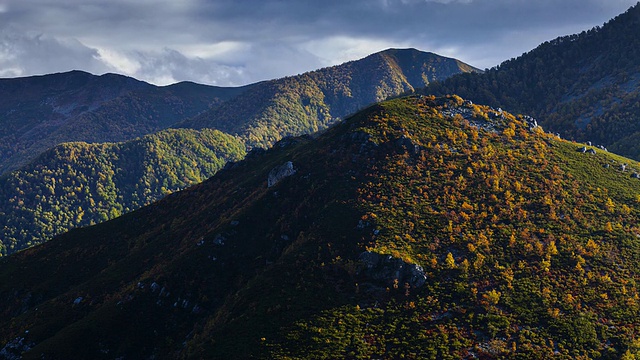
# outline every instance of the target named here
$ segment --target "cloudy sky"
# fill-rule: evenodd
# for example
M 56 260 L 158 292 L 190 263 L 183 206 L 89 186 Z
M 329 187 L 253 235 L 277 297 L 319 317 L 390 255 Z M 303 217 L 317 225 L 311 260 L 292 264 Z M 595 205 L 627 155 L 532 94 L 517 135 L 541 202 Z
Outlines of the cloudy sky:
M 532 49 L 542 42 L 600 25 L 635 4 L 638 0 L 0 0 L 0 77 L 13 77 L 81 69 L 97 74 L 116 72 L 161 85 L 186 80 L 221 86 L 235 86 L 299 73 L 356 59 L 390 47 L 411 47 L 456 58 L 480 68 L 487 68 Z

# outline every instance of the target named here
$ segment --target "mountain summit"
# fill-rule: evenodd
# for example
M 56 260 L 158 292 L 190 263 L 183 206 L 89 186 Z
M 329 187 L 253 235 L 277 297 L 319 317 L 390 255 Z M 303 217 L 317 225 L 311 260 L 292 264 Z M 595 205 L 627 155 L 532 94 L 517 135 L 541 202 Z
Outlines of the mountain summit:
M 292 77 L 288 77 L 263 83 L 238 97 L 220 106 L 179 124 L 180 127 L 195 128 L 215 128 L 240 137 L 251 147 L 268 147 L 283 137 L 299 135 L 323 129 L 343 118 L 370 104 L 420 88 L 434 81 L 443 80 L 455 74 L 481 71 L 457 60 L 414 49 L 389 49 L 366 57 L 362 59 Z
M 210 359 L 285 358 L 305 359 L 424 358 L 618 358 L 637 355 L 640 350 L 634 329 L 640 309 L 638 277 L 640 273 L 638 163 L 591 147 L 568 142 L 542 131 L 533 119 L 474 104 L 455 96 L 444 98 L 414 96 L 387 101 L 367 108 L 316 137 L 287 138 L 266 152 L 255 151 L 201 184 L 169 196 L 152 205 L 97 226 L 72 231 L 42 245 L 0 260 L 0 353 L 31 358 L 206 358 Z

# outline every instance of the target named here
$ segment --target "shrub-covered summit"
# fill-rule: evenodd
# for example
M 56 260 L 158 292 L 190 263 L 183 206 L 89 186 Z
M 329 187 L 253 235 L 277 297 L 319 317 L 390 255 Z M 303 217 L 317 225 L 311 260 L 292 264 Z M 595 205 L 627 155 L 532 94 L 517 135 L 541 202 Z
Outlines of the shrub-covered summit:
M 71 231 L 44 244 L 0 260 L 0 343 L 28 358 L 104 358 L 129 357 L 184 358 L 382 359 L 537 358 L 619 358 L 638 354 L 638 310 L 640 180 L 633 176 L 640 168 L 636 162 L 590 147 L 565 141 L 544 132 L 533 119 L 466 102 L 457 97 L 437 98 L 416 96 L 378 103 L 314 138 L 285 139 L 263 155 L 256 152 L 199 185 L 171 195 L 155 204 L 94 227 Z

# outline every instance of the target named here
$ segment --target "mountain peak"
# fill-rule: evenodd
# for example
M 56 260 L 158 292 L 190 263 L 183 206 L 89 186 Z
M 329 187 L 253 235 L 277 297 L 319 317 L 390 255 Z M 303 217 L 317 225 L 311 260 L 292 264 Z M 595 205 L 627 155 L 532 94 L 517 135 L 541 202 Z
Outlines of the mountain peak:
M 436 54 L 435 53 L 422 51 L 415 48 L 389 48 L 376 53 L 379 54 L 399 54 L 397 53 L 412 54 L 428 55 L 441 56 Z
M 0 139 L 17 135 L 22 141 L 18 147 L 15 140 L 0 144 L 0 170 L 17 170 L 0 181 L 0 212 L 6 217 L 5 225 L 0 231 L 0 253 L 12 253 L 27 246 L 43 242 L 68 229 L 102 221 L 142 206 L 166 194 L 191 185 L 215 173 L 221 166 L 216 159 L 227 159 L 229 145 L 239 154 L 238 146 L 251 148 L 259 146 L 267 147 L 284 137 L 314 132 L 323 129 L 365 106 L 388 97 L 399 95 L 436 78 L 442 78 L 462 71 L 454 61 L 439 61 L 437 56 L 420 59 L 416 50 L 396 50 L 397 54 L 411 52 L 416 54 L 416 62 L 405 61 L 398 55 L 373 56 L 362 60 L 293 77 L 269 81 L 238 88 L 220 88 L 185 82 L 163 87 L 157 87 L 117 74 L 93 75 L 83 72 L 70 72 L 37 78 L 43 83 L 36 87 L 30 79 L 12 81 L 21 89 L 1 88 L 8 93 L 0 103 L 0 114 L 4 103 L 8 114 Z M 152 149 L 132 139 L 175 125 L 177 121 L 198 114 L 202 114 L 184 122 L 180 127 L 203 129 L 215 128 L 236 136 L 233 142 L 222 136 L 184 131 L 174 139 L 154 137 L 160 143 Z M 102 183 L 108 178 L 118 196 L 111 196 L 99 188 L 88 186 L 82 198 L 74 191 L 44 189 L 49 171 L 66 180 L 83 184 Z M 125 144 L 108 144 L 70 149 L 72 155 L 62 152 L 47 152 L 44 157 L 34 158 L 41 152 L 60 143 L 73 141 L 96 142 L 129 142 Z M 105 170 L 109 175 L 93 169 L 128 167 L 127 173 L 148 177 L 145 182 Z M 161 154 L 174 165 L 165 167 L 143 166 L 142 159 L 155 159 Z M 185 148 L 180 154 L 166 148 L 168 142 Z M 197 139 L 209 144 L 200 150 L 194 144 Z M 21 220 L 29 217 L 38 219 L 28 225 Z M 24 206 L 18 207 L 11 205 L 20 198 Z M 52 220 L 48 216 L 49 211 L 60 215 Z M 15 169 L 32 159 L 31 165 Z M 35 196 L 22 196 L 23 190 Z M 63 212 L 57 204 L 68 206 Z M 49 196 L 34 197 L 43 192 Z M 7 184 L 20 183 L 19 187 Z
M 456 60 L 412 49 L 388 49 L 361 59 L 291 77 L 260 83 L 242 95 L 197 117 L 179 124 L 180 127 L 205 128 L 215 128 L 244 137 L 249 147 L 268 147 L 284 136 L 294 136 L 323 129 L 345 117 L 370 104 L 420 88 L 431 82 L 444 79 L 456 74 L 478 70 Z M 288 109 L 285 113 L 279 109 Z
M 451 60 L 457 62 L 462 65 L 469 68 L 473 72 L 482 72 L 482 70 L 476 68 L 464 63 L 459 60 L 452 58 L 444 56 L 431 52 L 427 52 L 423 51 L 413 48 L 390 48 L 379 52 L 372 55 L 380 55 L 393 56 L 400 59 L 403 59 L 408 62 L 413 61 L 417 62 L 424 61 L 424 59 L 432 59 L 434 58 L 444 60 Z

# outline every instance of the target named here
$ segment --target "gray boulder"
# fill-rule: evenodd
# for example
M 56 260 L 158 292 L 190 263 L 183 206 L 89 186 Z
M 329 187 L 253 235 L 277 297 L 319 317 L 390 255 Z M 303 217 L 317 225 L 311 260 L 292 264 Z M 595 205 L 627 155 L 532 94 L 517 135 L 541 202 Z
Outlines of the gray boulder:
M 13 360 L 18 360 L 23 358 L 22 353 L 29 351 L 36 344 L 31 342 L 27 342 L 25 338 L 19 337 L 7 343 L 0 351 L 0 359 Z
M 356 142 L 363 143 L 368 141 L 371 139 L 371 135 L 363 131 L 356 131 L 349 134 L 348 133 L 348 138 L 353 141 Z
M 419 265 L 406 263 L 402 259 L 396 258 L 390 255 L 384 255 L 368 251 L 360 253 L 359 260 L 362 266 L 360 273 L 374 280 L 382 282 L 388 286 L 393 284 L 396 279 L 399 284 L 408 283 L 411 287 L 415 288 L 423 286 L 426 282 L 426 276 L 423 268 Z
M 295 175 L 296 171 L 291 160 L 281 165 L 276 167 L 272 169 L 268 175 L 268 187 L 271 187 L 275 185 L 283 179 L 290 176 Z
M 412 155 L 419 153 L 420 149 L 420 147 L 414 143 L 411 139 L 404 135 L 403 136 L 396 140 L 395 142 L 396 146 L 403 150 L 403 152 L 407 152 Z

